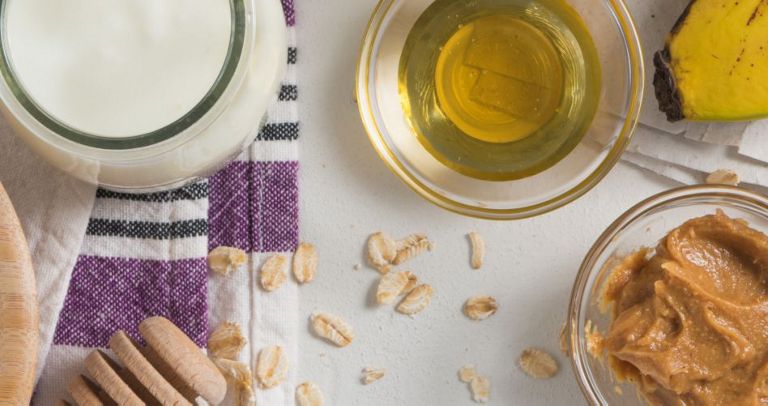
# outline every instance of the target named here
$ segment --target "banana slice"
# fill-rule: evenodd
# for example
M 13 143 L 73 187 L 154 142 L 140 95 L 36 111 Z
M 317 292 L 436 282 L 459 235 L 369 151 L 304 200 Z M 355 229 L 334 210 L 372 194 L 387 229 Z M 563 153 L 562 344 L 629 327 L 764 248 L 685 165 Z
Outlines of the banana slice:
M 672 30 L 662 51 L 657 52 L 654 59 L 656 70 L 654 84 L 660 109 L 666 114 L 669 121 L 685 119 L 697 121 L 741 121 L 768 118 L 768 87 L 764 86 L 768 64 L 765 51 L 768 34 L 768 3 L 760 0 L 735 1 L 717 0 L 692 1 Z

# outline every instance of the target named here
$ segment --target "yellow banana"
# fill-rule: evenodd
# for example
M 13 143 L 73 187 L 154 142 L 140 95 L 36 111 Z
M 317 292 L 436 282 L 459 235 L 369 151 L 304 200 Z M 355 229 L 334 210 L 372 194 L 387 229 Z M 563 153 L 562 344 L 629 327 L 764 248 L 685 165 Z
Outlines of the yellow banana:
M 693 0 L 676 24 L 667 40 L 665 49 L 655 55 L 656 74 L 654 80 L 659 106 L 670 121 L 685 119 L 703 121 L 726 121 L 749 120 L 768 117 L 768 13 L 768 0 Z

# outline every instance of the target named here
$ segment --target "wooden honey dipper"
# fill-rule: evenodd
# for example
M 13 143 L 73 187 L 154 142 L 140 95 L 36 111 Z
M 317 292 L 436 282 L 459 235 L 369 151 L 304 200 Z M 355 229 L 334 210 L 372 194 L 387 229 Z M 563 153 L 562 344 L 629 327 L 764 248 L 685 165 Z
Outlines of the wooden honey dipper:
M 0 404 L 19 405 L 29 404 L 34 385 L 39 339 L 39 316 L 34 272 L 29 248 L 20 223 L 8 196 L 0 182 Z
M 68 391 L 77 405 L 89 406 L 106 405 L 194 405 L 197 397 L 201 397 L 211 404 L 219 404 L 225 397 L 227 388 L 225 379 L 218 369 L 192 341 L 170 321 L 162 317 L 151 317 L 139 324 L 139 331 L 146 343 L 146 347 L 142 347 L 122 331 L 118 331 L 110 338 L 109 345 L 122 366 L 100 350 L 93 351 L 85 360 L 85 366 L 88 376 L 79 375 L 68 384 Z M 62 406 L 68 402 L 61 401 Z

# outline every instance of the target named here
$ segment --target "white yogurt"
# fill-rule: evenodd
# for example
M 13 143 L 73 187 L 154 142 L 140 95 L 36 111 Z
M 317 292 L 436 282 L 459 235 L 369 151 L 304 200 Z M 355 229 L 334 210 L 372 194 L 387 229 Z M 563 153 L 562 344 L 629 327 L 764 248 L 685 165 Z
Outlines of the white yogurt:
M 240 55 L 223 92 L 207 113 L 168 133 L 169 138 L 157 137 L 134 140 L 125 137 L 161 128 L 183 115 L 209 90 L 224 62 L 231 26 L 229 0 L 2 0 L 4 18 L 0 19 L 0 31 L 15 60 L 17 74 L 40 105 L 60 120 L 80 129 L 113 137 L 101 140 L 74 136 L 43 119 L 18 97 L 14 82 L 0 74 L 0 113 L 13 127 L 16 134 L 49 163 L 85 181 L 99 184 L 108 188 L 134 192 L 154 191 L 182 185 L 197 177 L 210 174 L 252 144 L 267 113 L 268 104 L 274 103 L 287 65 L 287 30 L 280 0 L 236 0 L 236 21 L 243 21 L 237 29 L 243 44 L 236 52 Z M 9 61 L 0 54 L 0 65 L 14 63 Z
M 48 114 L 66 125 L 86 133 L 113 138 L 136 136 L 159 129 L 179 119 L 201 101 L 216 80 L 226 59 L 231 31 L 231 16 L 229 0 L 9 0 L 6 5 L 7 44 L 15 73 L 30 96 Z

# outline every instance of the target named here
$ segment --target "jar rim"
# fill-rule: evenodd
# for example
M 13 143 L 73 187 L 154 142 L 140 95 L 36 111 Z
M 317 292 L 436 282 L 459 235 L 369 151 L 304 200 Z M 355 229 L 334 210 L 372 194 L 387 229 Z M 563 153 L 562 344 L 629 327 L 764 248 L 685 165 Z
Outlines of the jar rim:
M 163 142 L 183 133 L 210 114 L 212 109 L 223 97 L 235 79 L 245 48 L 247 24 L 246 18 L 247 14 L 245 0 L 229 0 L 230 5 L 231 25 L 227 54 L 217 77 L 202 99 L 183 115 L 172 122 L 158 129 L 142 134 L 125 137 L 109 137 L 78 130 L 53 117 L 30 96 L 21 82 L 13 67 L 7 35 L 6 12 L 7 4 L 12 0 L 0 0 L 0 75 L 11 95 L 18 102 L 17 106 L 24 110 L 36 121 L 53 133 L 75 143 L 88 147 L 110 150 L 123 150 L 147 147 Z

